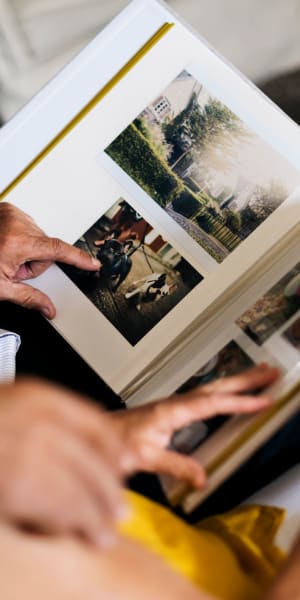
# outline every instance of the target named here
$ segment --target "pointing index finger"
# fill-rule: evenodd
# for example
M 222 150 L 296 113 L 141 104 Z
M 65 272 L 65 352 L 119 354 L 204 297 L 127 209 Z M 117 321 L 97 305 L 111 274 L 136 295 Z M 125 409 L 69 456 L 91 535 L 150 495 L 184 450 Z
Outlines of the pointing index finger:
M 184 399 L 173 401 L 173 408 L 171 402 L 169 405 L 169 427 L 173 432 L 198 420 L 208 419 L 218 415 L 243 414 L 250 414 L 262 411 L 268 409 L 272 406 L 272 399 L 266 395 L 260 396 L 229 394 L 216 393 L 209 395 L 199 396 L 199 399 L 195 396 L 188 396 Z
M 100 262 L 95 258 L 86 252 L 71 245 L 58 238 L 45 236 L 37 237 L 30 248 L 30 258 L 27 260 L 36 261 L 43 261 L 60 262 L 68 264 L 84 270 L 95 271 L 100 268 Z
M 203 386 L 201 388 L 202 393 L 208 394 L 213 393 L 221 393 L 225 394 L 230 393 L 241 393 L 266 387 L 272 384 L 278 379 L 280 372 L 278 368 L 272 368 L 264 364 L 255 367 L 235 376 L 229 377 L 225 377 L 214 382 Z

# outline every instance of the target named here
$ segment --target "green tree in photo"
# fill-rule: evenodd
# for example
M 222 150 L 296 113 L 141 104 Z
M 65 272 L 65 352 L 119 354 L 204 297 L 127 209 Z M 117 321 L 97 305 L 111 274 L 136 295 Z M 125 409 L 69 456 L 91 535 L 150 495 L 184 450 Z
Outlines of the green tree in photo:
M 167 161 L 172 150 L 171 146 L 167 144 L 163 133 L 161 129 L 158 125 L 153 125 L 150 127 L 146 120 L 141 117 L 135 119 L 133 124 L 138 130 L 146 139 L 150 145 L 159 157 L 164 160 Z
M 249 205 L 240 211 L 240 213 L 242 224 L 242 228 L 249 233 L 250 233 L 256 229 L 259 225 L 261 221 L 260 220 L 258 216 L 252 208 Z
M 106 150 L 107 154 L 135 181 L 159 204 L 164 207 L 172 200 L 174 191 L 183 188 L 183 185 L 178 177 L 172 171 L 167 164 L 157 153 L 142 133 L 132 124 L 123 131 Z
M 240 213 L 242 223 L 241 224 L 241 231 L 245 237 L 251 233 L 271 215 L 285 200 L 288 194 L 286 189 L 279 181 L 271 181 L 270 183 L 264 186 L 257 186 L 249 203 Z
M 240 213 L 229 209 L 224 210 L 225 223 L 226 225 L 232 232 L 237 233 L 240 231 L 242 224 L 242 217 Z
M 261 185 L 256 187 L 253 197 L 249 203 L 249 207 L 255 212 L 260 223 L 270 216 L 284 201 L 288 195 L 286 188 L 279 182 L 273 179 L 268 185 L 263 186 Z
M 179 213 L 188 218 L 191 218 L 199 212 L 201 205 L 200 198 L 199 198 L 189 190 L 186 188 L 176 194 L 172 202 L 172 206 L 175 211 Z
M 165 136 L 166 142 L 172 146 L 172 153 L 170 158 L 170 162 L 173 163 L 183 154 L 189 150 L 193 146 L 197 146 L 200 144 L 204 131 L 203 112 L 199 104 L 197 95 L 193 93 L 185 109 L 178 114 L 172 121 L 163 124 L 163 131 Z
M 205 141 L 208 143 L 212 142 L 220 133 L 231 133 L 238 134 L 243 130 L 243 125 L 239 118 L 227 107 L 217 99 L 210 97 L 203 110 L 205 122 Z
M 172 146 L 172 152 L 169 161 L 172 166 L 190 150 L 197 153 L 205 148 L 209 148 L 214 142 L 220 141 L 222 137 L 234 134 L 236 136 L 245 134 L 244 127 L 241 121 L 232 111 L 219 101 L 211 97 L 204 106 L 200 106 L 197 95 L 193 93 L 185 109 L 178 114 L 173 120 L 163 125 L 163 129 L 165 137 L 167 143 Z

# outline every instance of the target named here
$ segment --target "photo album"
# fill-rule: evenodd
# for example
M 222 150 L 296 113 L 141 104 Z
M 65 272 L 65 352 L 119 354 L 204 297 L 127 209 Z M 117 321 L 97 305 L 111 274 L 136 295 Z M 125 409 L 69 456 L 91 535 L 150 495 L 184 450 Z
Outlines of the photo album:
M 93 274 L 64 265 L 54 265 L 33 283 L 51 297 L 58 310 L 52 325 L 96 372 L 130 407 L 188 390 L 221 377 L 233 375 L 264 361 L 279 368 L 284 376 L 270 390 L 275 403 L 268 412 L 254 416 L 221 417 L 195 423 L 176 433 L 171 444 L 179 451 L 195 455 L 206 468 L 210 479 L 204 492 L 194 492 L 166 478 L 162 482 L 170 501 L 190 513 L 298 410 L 300 398 L 300 128 L 171 11 L 158 0 L 135 0 L 0 131 L 0 198 L 12 203 L 31 215 L 49 236 L 59 237 L 98 258 L 102 268 Z

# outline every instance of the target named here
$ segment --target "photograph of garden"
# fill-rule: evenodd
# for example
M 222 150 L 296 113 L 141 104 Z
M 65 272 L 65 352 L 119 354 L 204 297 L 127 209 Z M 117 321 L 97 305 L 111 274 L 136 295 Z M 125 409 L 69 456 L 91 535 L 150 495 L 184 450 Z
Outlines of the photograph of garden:
M 96 307 L 124 337 L 131 345 L 135 345 L 175 307 L 203 279 L 202 275 L 191 266 L 171 244 L 124 199 L 119 198 L 117 202 L 88 229 L 74 245 L 87 252 L 100 261 L 101 266 L 98 272 L 82 271 L 69 265 L 61 265 L 62 269 Z
M 255 302 L 255 304 L 250 308 L 237 320 L 237 324 L 244 332 L 249 337 L 260 346 L 275 333 L 294 315 L 300 310 L 300 263 L 298 263 L 265 294 Z M 290 333 L 289 329 L 286 333 Z
M 239 117 L 214 96 L 187 71 L 183 71 L 106 149 L 106 153 L 206 251 L 217 263 L 221 263 L 230 253 L 278 208 L 300 183 L 300 175 L 286 160 L 246 126 Z

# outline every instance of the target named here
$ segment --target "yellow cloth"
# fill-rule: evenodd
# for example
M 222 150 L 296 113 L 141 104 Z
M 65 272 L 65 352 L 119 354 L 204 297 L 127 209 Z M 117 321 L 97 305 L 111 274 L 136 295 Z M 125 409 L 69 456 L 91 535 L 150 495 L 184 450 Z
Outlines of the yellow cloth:
M 241 507 L 225 515 L 208 519 L 197 526 L 190 526 L 175 516 L 170 511 L 135 493 L 127 492 L 129 501 L 132 507 L 132 518 L 120 527 L 123 533 L 138 541 L 163 558 L 174 569 L 186 577 L 203 590 L 219 598 L 230 600 L 254 600 L 261 598 L 262 592 L 275 575 L 285 556 L 274 544 L 274 537 L 284 517 L 284 511 L 273 507 L 249 506 Z

